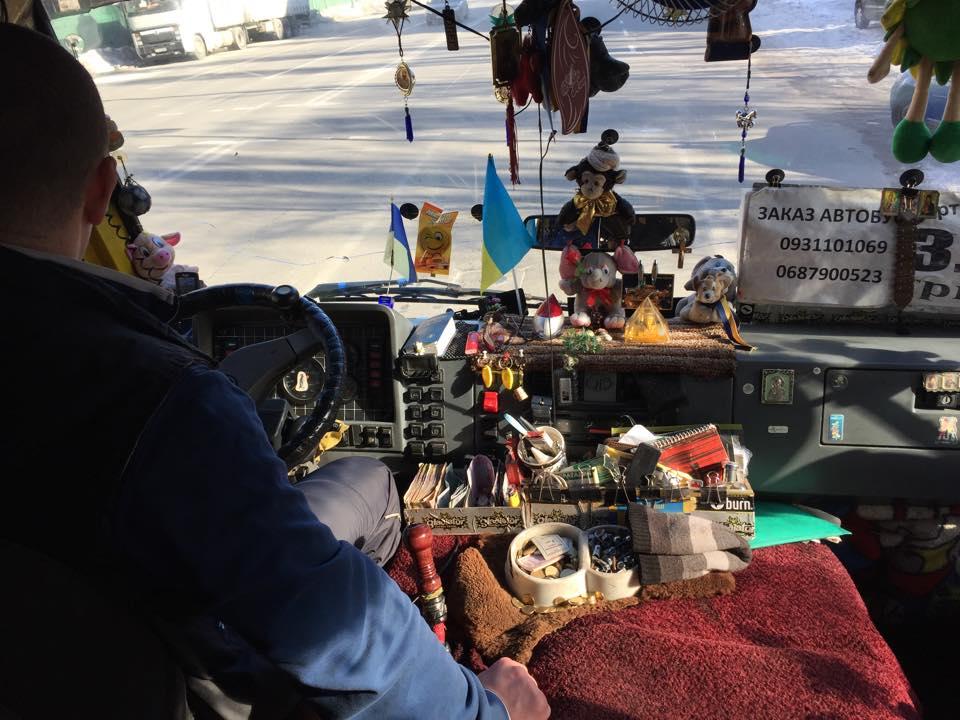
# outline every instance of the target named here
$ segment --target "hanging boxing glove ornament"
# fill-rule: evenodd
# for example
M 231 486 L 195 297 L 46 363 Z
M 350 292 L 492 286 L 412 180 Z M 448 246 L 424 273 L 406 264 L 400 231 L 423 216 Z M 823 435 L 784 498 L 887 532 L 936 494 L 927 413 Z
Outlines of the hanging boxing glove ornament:
M 150 194 L 138 183 L 134 180 L 132 175 L 127 170 L 122 156 L 118 156 L 125 178 L 123 183 L 117 192 L 116 201 L 118 208 L 127 215 L 134 216 L 144 215 L 151 209 L 152 201 Z

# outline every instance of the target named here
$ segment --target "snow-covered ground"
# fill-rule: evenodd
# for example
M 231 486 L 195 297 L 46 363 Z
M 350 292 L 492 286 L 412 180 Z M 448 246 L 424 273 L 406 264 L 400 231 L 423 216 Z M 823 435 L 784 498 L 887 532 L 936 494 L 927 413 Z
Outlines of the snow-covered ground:
M 182 231 L 178 260 L 199 265 L 207 282 L 289 282 L 305 290 L 320 282 L 386 278 L 382 259 L 390 199 L 462 211 L 454 229 L 453 281 L 476 287 L 479 281 L 481 231 L 468 209 L 482 200 L 486 154 L 493 153 L 502 178 L 508 178 L 502 107 L 492 95 L 489 48 L 482 39 L 460 30 L 460 52 L 447 52 L 441 25 L 427 25 L 418 10 L 403 33 L 405 56 L 418 81 L 409 102 L 417 140 L 405 141 L 403 103 L 392 79 L 398 56 L 393 28 L 377 16 L 317 23 L 302 36 L 279 42 L 257 42 L 241 52 L 218 53 L 204 60 L 115 73 L 98 78 L 107 109 L 127 136 L 128 168 L 153 195 L 153 210 L 141 219 L 154 232 Z M 896 73 L 875 87 L 865 77 L 883 36 L 879 27 L 859 31 L 853 24 L 853 3 L 822 0 L 761 0 L 750 18 L 763 44 L 753 61 L 750 105 L 758 111 L 758 123 L 748 137 L 747 183 L 737 183 L 739 133 L 733 117 L 742 102 L 747 62 L 704 63 L 705 28 L 666 29 L 623 15 L 603 31 L 610 54 L 631 64 L 631 77 L 621 91 L 592 98 L 587 134 L 556 137 L 543 166 L 546 212 L 557 212 L 574 190 L 562 174 L 595 144 L 606 127 L 619 129 L 618 151 L 629 178 L 618 190 L 640 212 L 689 212 L 697 218 L 694 258 L 713 252 L 736 258 L 740 196 L 772 167 L 784 168 L 788 181 L 854 187 L 893 185 L 904 168 L 890 155 L 889 89 Z M 537 111 L 534 105 L 518 116 L 522 184 L 510 191 L 523 216 L 539 212 Z M 960 167 L 921 163 L 930 187 L 960 190 Z M 520 268 L 521 281 L 536 295 L 544 290 L 539 253 L 530 253 Z M 606 20 L 618 11 L 611 2 L 582 0 L 582 13 Z M 487 31 L 487 4 L 474 1 L 468 24 Z M 661 271 L 672 271 L 677 256 L 658 257 Z M 558 256 L 548 255 L 553 277 Z

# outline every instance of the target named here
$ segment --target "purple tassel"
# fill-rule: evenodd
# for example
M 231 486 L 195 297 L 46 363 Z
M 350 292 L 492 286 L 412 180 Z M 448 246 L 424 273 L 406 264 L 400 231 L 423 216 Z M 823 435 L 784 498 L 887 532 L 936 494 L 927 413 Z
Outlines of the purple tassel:
M 740 183 L 744 183 L 745 173 L 745 154 L 744 150 L 741 150 L 740 158 L 739 163 L 739 167 L 738 178 Z
M 405 107 L 405 117 L 406 139 L 412 143 L 414 139 L 412 120 L 411 116 L 407 107 Z

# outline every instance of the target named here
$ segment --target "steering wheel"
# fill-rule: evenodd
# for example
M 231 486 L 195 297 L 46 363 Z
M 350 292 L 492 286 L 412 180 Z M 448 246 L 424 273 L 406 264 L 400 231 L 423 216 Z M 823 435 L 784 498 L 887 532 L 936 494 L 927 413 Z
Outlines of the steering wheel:
M 327 314 L 311 299 L 302 296 L 290 285 L 228 284 L 204 288 L 180 296 L 179 319 L 230 307 L 262 307 L 280 311 L 294 324 L 305 324 L 304 328 L 283 337 L 246 346 L 231 353 L 219 363 L 219 369 L 229 376 L 258 404 L 271 397 L 276 384 L 285 373 L 322 350 L 326 359 L 324 383 L 316 398 L 314 409 L 277 451 L 290 469 L 313 456 L 320 439 L 335 425 L 346 368 L 345 352 L 339 333 Z

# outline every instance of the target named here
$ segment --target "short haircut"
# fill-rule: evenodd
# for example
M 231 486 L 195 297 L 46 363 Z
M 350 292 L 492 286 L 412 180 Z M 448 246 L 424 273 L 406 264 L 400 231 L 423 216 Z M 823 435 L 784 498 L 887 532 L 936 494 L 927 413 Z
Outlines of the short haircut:
M 99 163 L 107 154 L 107 128 L 101 99 L 91 76 L 70 53 L 49 37 L 12 24 L 0 24 L 0 67 L 4 76 L 0 86 L 0 231 L 40 234 L 69 219 L 82 206 L 86 184 Z

